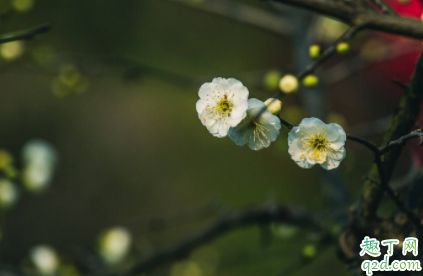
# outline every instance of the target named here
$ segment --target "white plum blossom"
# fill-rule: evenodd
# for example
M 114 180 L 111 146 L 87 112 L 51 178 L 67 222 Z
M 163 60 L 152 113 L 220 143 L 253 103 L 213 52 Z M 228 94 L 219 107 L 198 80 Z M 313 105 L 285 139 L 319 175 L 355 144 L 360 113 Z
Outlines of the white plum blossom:
M 302 168 L 310 168 L 319 163 L 324 169 L 329 170 L 337 168 L 346 155 L 346 151 L 344 147 L 346 139 L 346 134 L 342 127 L 335 123 L 327 124 L 316 118 L 304 118 L 299 126 L 294 126 L 288 136 L 289 152 L 293 160 Z
M 199 90 L 199 94 L 200 100 L 197 101 L 196 108 L 199 117 L 204 126 L 206 126 L 210 133 L 215 136 L 221 138 L 227 136 L 230 128 L 237 126 L 246 115 L 246 111 L 248 107 L 248 100 L 249 90 L 239 81 L 232 78 L 227 79 L 221 78 L 214 78 L 212 82 L 203 84 Z
M 41 191 L 47 187 L 50 183 L 52 179 L 56 165 L 57 161 L 57 154 L 55 149 L 48 143 L 44 141 L 40 140 L 32 140 L 25 144 L 23 149 L 22 154 L 24 162 L 24 167 L 22 173 L 22 178 L 24 186 L 29 190 L 35 192 Z
M 258 150 L 269 147 L 271 142 L 275 141 L 279 133 L 281 126 L 279 118 L 271 113 L 266 107 L 264 103 L 257 99 L 249 99 L 248 101 L 249 107 L 247 111 L 247 115 L 238 126 L 230 129 L 229 135 L 230 139 L 240 146 L 248 144 L 251 149 Z
M 114 264 L 118 263 L 124 259 L 129 251 L 132 243 L 132 238 L 130 232 L 125 228 L 121 227 L 117 227 L 108 230 L 103 233 L 100 238 L 99 251 L 100 255 L 106 262 L 110 264 Z
M 30 258 L 37 270 L 41 275 L 55 275 L 59 267 L 60 261 L 58 256 L 55 250 L 49 246 L 43 245 L 39 245 L 31 250 L 30 254 Z

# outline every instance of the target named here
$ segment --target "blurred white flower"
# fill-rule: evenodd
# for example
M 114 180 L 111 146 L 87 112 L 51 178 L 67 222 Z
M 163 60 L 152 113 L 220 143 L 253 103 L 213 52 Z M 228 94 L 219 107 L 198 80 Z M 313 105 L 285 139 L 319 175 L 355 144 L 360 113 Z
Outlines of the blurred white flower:
M 248 144 L 251 149 L 255 150 L 259 150 L 270 146 L 271 142 L 275 141 L 279 133 L 281 126 L 279 118 L 271 113 L 266 107 L 264 103 L 256 99 L 249 99 L 248 101 L 249 107 L 247 111 L 247 115 L 241 123 L 234 128 L 231 128 L 229 134 L 230 139 L 240 146 Z M 257 117 L 252 123 L 251 119 Z M 262 114 L 258 114 L 263 110 Z
M 342 127 L 335 123 L 327 124 L 316 118 L 304 118 L 299 126 L 294 127 L 288 135 L 289 153 L 291 154 L 291 158 L 302 168 L 310 168 L 319 163 L 324 169 L 329 170 L 337 168 L 346 155 L 346 151 L 344 147 L 346 139 L 346 134 Z
M 15 204 L 18 199 L 19 195 L 19 193 L 15 185 L 10 181 L 6 179 L 1 179 L 0 182 L 0 207 L 7 208 L 8 208 Z
M 40 191 L 47 187 L 50 183 L 53 175 L 56 164 L 57 156 L 55 149 L 51 145 L 46 142 L 39 140 L 32 140 L 27 143 L 24 147 L 22 152 L 24 163 L 24 167 L 22 173 L 22 179 L 25 186 L 28 190 L 33 191 Z
M 30 258 L 35 267 L 40 274 L 45 275 L 54 275 L 57 270 L 59 266 L 59 259 L 57 254 L 55 250 L 52 248 L 48 246 L 44 245 L 39 245 L 31 250 L 30 254 Z
M 219 138 L 227 136 L 230 127 L 234 127 L 238 125 L 242 119 L 246 116 L 246 111 L 248 107 L 248 101 L 249 90 L 239 81 L 232 78 L 227 79 L 221 78 L 214 78 L 212 82 L 203 84 L 199 91 L 200 100 L 197 101 L 196 108 L 201 121 L 207 128 L 211 134 Z
M 131 235 L 128 230 L 122 227 L 116 227 L 105 232 L 100 236 L 99 252 L 101 256 L 106 262 L 110 264 L 114 264 L 118 263 L 124 259 L 129 251 L 131 246 L 132 239 Z

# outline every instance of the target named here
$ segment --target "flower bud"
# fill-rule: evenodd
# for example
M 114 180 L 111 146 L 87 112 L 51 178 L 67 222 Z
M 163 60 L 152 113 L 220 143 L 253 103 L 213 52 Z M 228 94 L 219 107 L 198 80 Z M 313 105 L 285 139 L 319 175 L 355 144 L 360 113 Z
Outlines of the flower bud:
M 339 54 L 346 54 L 350 51 L 350 47 L 348 43 L 344 42 L 342 42 L 337 45 L 336 49 Z
M 295 76 L 291 75 L 288 74 L 281 78 L 280 82 L 279 83 L 279 88 L 284 92 L 288 94 L 297 91 L 299 85 L 298 84 L 298 80 Z
M 312 59 L 316 59 L 319 58 L 320 54 L 320 46 L 318 45 L 311 45 L 309 49 L 309 54 Z
M 274 98 L 270 98 L 264 102 L 268 110 L 274 115 L 278 115 L 280 113 L 282 105 L 282 102 L 279 100 Z
M 303 85 L 310 88 L 316 87 L 318 85 L 319 79 L 318 80 L 317 76 L 313 75 L 307 75 L 303 80 Z

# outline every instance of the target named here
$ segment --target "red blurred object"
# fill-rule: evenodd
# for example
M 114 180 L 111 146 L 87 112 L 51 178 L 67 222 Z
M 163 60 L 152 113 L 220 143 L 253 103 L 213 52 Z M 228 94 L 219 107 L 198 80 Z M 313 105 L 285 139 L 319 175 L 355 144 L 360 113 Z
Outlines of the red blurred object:
M 397 0 L 386 0 L 386 3 L 393 9 L 402 16 L 407 17 L 411 17 L 420 19 L 423 12 L 423 1 L 419 0 L 413 0 L 406 4 L 402 4 Z
M 387 77 L 399 80 L 407 84 L 413 73 L 415 65 L 422 51 L 422 41 L 409 39 L 397 36 L 383 34 L 382 36 L 387 43 L 394 43 L 398 44 L 398 51 L 400 51 L 406 47 L 404 46 L 411 47 L 410 50 L 394 59 L 383 61 L 377 66 L 377 70 L 383 73 Z M 420 20 L 422 19 L 423 9 L 423 0 L 413 0 L 408 3 L 401 3 L 397 0 L 385 0 L 386 3 L 401 16 L 414 18 Z M 422 155 L 423 149 L 418 146 L 419 141 L 414 141 L 410 142 L 411 145 L 406 149 L 413 153 L 414 153 L 414 158 L 419 160 L 419 165 L 422 160 Z M 422 104 L 419 118 L 416 123 L 418 127 L 423 127 L 423 104 Z
M 385 40 L 389 43 L 395 43 L 399 44 L 398 49 L 399 51 L 406 46 L 416 50 L 407 51 L 407 52 L 395 59 L 384 62 L 381 63 L 382 71 L 390 77 L 404 82 L 408 82 L 413 72 L 417 60 L 420 55 L 422 47 L 422 41 L 408 39 L 396 36 L 385 35 Z M 397 0 L 385 0 L 386 3 L 401 16 L 415 18 L 420 20 L 423 13 L 423 0 L 413 0 L 405 4 L 401 3 Z

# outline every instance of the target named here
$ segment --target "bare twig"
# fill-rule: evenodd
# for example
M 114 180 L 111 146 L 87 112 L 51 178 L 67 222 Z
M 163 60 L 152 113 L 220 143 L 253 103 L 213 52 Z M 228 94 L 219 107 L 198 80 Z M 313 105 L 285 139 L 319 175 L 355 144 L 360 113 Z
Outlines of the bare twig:
M 421 132 L 415 132 L 404 136 L 394 141 L 389 142 L 386 146 L 380 148 L 379 150 L 381 154 L 388 152 L 388 151 L 397 146 L 401 146 L 403 145 L 409 140 L 416 138 L 418 138 L 422 139 L 423 135 L 423 133 Z
M 370 0 L 371 2 L 381 9 L 383 13 L 395 16 L 398 16 L 398 14 L 383 1 L 385 0 Z
M 11 33 L 0 36 L 0 44 L 2 44 L 14 41 L 23 40 L 33 40 L 36 35 L 47 32 L 51 29 L 50 25 L 46 23 L 41 25 L 24 30 Z
M 363 138 L 358 137 L 348 134 L 347 135 L 347 139 L 354 141 L 363 145 L 370 149 L 376 155 L 380 155 L 380 153 L 378 147 L 373 143 Z
M 272 204 L 267 206 L 231 214 L 223 217 L 218 221 L 209 226 L 202 231 L 179 244 L 155 255 L 139 263 L 122 275 L 136 275 L 150 271 L 166 263 L 178 260 L 185 257 L 193 250 L 230 231 L 235 229 L 252 225 L 263 225 L 273 223 L 281 222 L 298 226 L 317 232 L 331 239 L 331 234 L 325 230 L 320 221 L 315 215 L 292 207 L 283 206 L 276 204 Z
M 347 42 L 351 40 L 354 36 L 354 35 L 364 28 L 361 26 L 352 26 L 337 40 L 333 43 L 326 49 L 325 50 L 318 59 L 310 63 L 303 71 L 299 73 L 297 77 L 301 80 L 308 75 L 312 73 L 321 65 L 333 55 L 336 53 L 336 48 L 339 42 Z
M 222 17 L 263 30 L 274 33 L 278 35 L 289 35 L 292 31 L 292 25 L 290 22 L 274 13 L 273 13 L 244 4 L 231 1 L 222 0 L 218 1 L 206 1 L 202 3 L 196 3 L 192 1 L 182 0 L 168 0 L 170 1 L 194 9 Z

